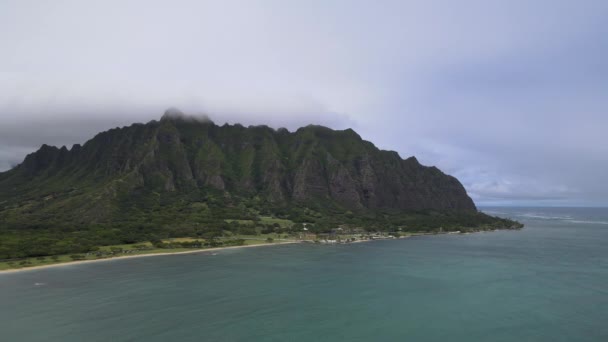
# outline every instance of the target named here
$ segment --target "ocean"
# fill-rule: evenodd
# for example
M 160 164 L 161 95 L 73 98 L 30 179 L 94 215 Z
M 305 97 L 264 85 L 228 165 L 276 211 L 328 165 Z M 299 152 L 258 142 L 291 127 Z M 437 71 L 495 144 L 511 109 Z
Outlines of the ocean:
M 0 342 L 52 341 L 411 341 L 608 341 L 608 209 L 592 208 L 482 208 L 486 213 L 521 220 L 526 226 L 523 230 L 428 236 L 345 245 L 282 245 L 192 254 L 138 258 L 0 274 Z

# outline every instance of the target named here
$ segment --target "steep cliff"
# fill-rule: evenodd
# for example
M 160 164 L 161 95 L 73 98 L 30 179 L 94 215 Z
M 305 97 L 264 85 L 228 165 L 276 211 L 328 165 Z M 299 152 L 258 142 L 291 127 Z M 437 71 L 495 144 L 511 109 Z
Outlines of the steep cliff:
M 207 118 L 197 119 L 169 111 L 160 120 L 113 129 L 99 134 L 81 146 L 76 144 L 70 150 L 43 145 L 38 151 L 31 154 L 17 167 L 0 175 L 0 209 L 31 202 L 31 210 L 21 212 L 26 216 L 40 210 L 52 215 L 52 210 L 70 209 L 92 219 L 105 219 L 129 204 L 120 199 L 137 198 L 138 194 L 171 193 L 177 201 L 182 193 L 210 192 L 243 198 L 256 197 L 276 205 L 292 206 L 323 203 L 346 210 L 369 211 L 389 209 L 406 211 L 425 210 L 475 212 L 476 207 L 459 181 L 436 168 L 423 166 L 413 157 L 404 160 L 395 152 L 380 150 L 350 129 L 341 131 L 313 125 L 290 132 L 285 129 L 275 130 L 266 126 L 217 125 Z

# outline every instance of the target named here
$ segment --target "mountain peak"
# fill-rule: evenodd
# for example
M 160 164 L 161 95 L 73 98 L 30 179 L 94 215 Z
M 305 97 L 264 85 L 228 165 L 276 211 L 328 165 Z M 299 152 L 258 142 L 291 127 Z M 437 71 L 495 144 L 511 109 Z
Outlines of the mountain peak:
M 175 107 L 171 107 L 166 110 L 161 118 L 161 120 L 164 119 L 179 118 L 185 116 L 185 115 L 182 111 Z
M 190 122 L 209 123 L 213 123 L 213 122 L 208 115 L 204 114 L 195 115 L 187 114 L 175 107 L 169 107 L 162 116 L 160 121 L 179 121 Z

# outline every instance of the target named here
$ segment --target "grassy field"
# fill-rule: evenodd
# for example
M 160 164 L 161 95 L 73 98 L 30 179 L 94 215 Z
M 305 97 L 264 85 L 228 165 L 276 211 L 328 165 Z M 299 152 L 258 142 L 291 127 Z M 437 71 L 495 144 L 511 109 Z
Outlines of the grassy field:
M 291 227 L 294 223 L 293 221 L 285 219 L 276 218 L 268 216 L 260 216 L 260 220 L 259 223 L 264 225 L 269 224 L 273 224 L 277 223 L 282 228 L 287 228 Z M 227 219 L 225 221 L 229 223 L 236 222 L 243 225 L 252 225 L 256 224 L 256 222 L 252 220 Z
M 277 223 L 283 228 L 287 228 L 291 227 L 294 223 L 293 221 L 285 219 L 275 218 L 267 216 L 260 216 L 261 223 L 266 224 L 272 224 Z
M 236 222 L 242 225 L 254 225 L 255 222 L 253 220 L 249 220 L 233 219 L 226 219 L 225 222 L 229 223 Z

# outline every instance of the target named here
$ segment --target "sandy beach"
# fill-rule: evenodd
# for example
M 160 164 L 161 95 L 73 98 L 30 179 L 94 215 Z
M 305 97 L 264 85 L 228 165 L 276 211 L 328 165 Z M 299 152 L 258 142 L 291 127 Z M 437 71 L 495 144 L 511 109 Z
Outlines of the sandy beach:
M 91 260 L 86 260 L 72 261 L 60 263 L 28 267 L 4 270 L 0 270 L 0 275 L 4 274 L 21 272 L 57 267 L 70 266 L 80 264 L 94 263 L 135 258 L 172 255 L 202 253 L 209 252 L 213 252 L 232 249 L 250 248 L 257 247 L 301 243 L 301 241 L 283 241 L 279 242 L 267 243 L 262 244 L 241 246 L 233 246 L 199 249 L 188 251 L 144 254 L 119 256 L 99 259 Z
M 173 252 L 153 253 L 133 255 L 125 255 L 99 259 L 71 261 L 46 265 L 35 266 L 11 269 L 4 270 L 0 270 L 0 275 L 8 273 L 12 273 L 21 272 L 46 268 L 68 266 L 79 264 L 93 263 L 123 259 L 147 257 L 172 255 L 201 253 L 219 251 L 232 249 L 251 248 L 256 247 L 289 244 L 297 244 L 307 242 L 303 240 L 298 241 L 283 241 L 253 245 L 220 247 L 201 249 L 196 249 L 187 251 Z M 419 236 L 427 236 L 453 234 L 464 235 L 472 233 L 441 232 L 437 233 L 417 233 L 401 236 L 395 239 L 404 239 Z M 391 239 L 361 239 L 347 243 L 349 244 L 387 240 Z M 497 230 L 491 230 L 490 233 Z M 489 231 L 479 231 L 482 232 L 487 232 Z

